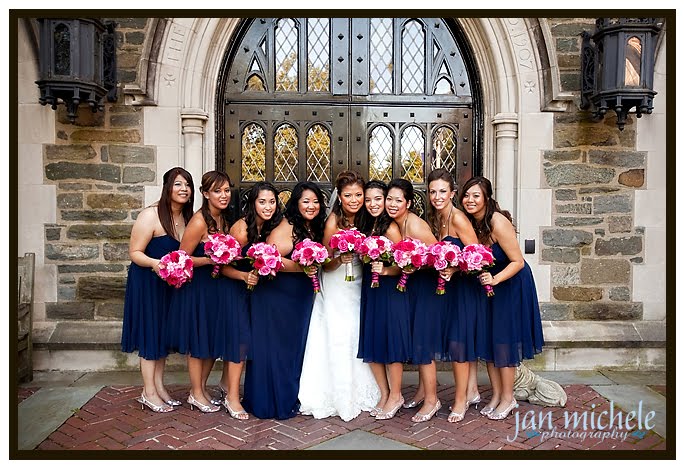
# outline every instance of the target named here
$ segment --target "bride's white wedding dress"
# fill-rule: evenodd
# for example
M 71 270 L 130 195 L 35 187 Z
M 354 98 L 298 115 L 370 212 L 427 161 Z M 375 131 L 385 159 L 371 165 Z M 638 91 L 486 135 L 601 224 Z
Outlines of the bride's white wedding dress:
M 345 281 L 345 267 L 343 263 L 336 270 L 328 272 L 319 269 L 321 289 L 315 298 L 308 334 L 300 382 L 299 399 L 301 403 L 300 413 L 322 418 L 337 415 L 345 421 L 351 420 L 359 415 L 361 411 L 371 411 L 380 398 L 380 392 L 369 366 L 357 357 L 359 338 L 360 314 L 360 301 L 362 277 L 362 266 L 357 255 L 354 255 L 353 268 L 355 281 Z

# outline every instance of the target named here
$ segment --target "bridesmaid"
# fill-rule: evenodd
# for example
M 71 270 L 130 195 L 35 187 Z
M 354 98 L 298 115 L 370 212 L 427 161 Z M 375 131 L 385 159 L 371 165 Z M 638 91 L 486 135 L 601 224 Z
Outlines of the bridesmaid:
M 191 408 L 196 407 L 204 413 L 218 412 L 220 401 L 213 400 L 207 390 L 207 381 L 216 359 L 220 357 L 227 361 L 240 364 L 246 358 L 248 343 L 248 314 L 244 309 L 236 310 L 233 304 L 234 291 L 224 277 L 212 278 L 213 262 L 205 254 L 204 245 L 211 233 L 228 232 L 230 226 L 229 215 L 227 209 L 231 199 L 230 181 L 228 175 L 221 171 L 210 171 L 203 175 L 200 189 L 203 199 L 201 208 L 192 216 L 179 247 L 191 256 L 194 264 L 193 279 L 176 292 L 172 300 L 169 328 L 167 337 L 170 348 L 187 355 L 188 369 L 191 384 L 191 388 L 187 401 Z M 234 322 L 235 330 L 227 337 L 224 322 Z M 232 417 L 245 419 L 246 413 L 232 410 Z
M 124 311 L 121 346 L 123 352 L 139 351 L 141 373 L 143 380 L 143 390 L 138 402 L 156 412 L 169 412 L 181 402 L 171 398 L 163 385 L 163 377 L 167 351 L 163 342 L 163 330 L 167 321 L 169 303 L 174 289 L 158 277 L 160 258 L 166 254 L 178 249 L 186 224 L 191 219 L 194 197 L 194 187 L 191 175 L 183 168 L 175 167 L 164 173 L 162 193 L 158 202 L 140 212 L 132 228 L 129 249 L 129 255 L 132 262 L 129 267 L 124 305 Z
M 295 186 L 287 203 L 283 220 L 269 235 L 267 242 L 276 245 L 283 258 L 284 268 L 272 279 L 261 279 L 251 296 L 252 339 L 253 345 L 252 356 L 246 367 L 243 404 L 247 411 L 262 419 L 270 418 L 283 419 L 294 417 L 299 411 L 298 391 L 305 347 L 314 298 L 310 277 L 315 271 L 305 274 L 300 266 L 289 258 L 296 244 L 306 238 L 322 243 L 325 217 L 321 210 L 324 198 L 320 188 L 314 182 L 299 182 Z
M 493 392 L 491 400 L 481 413 L 494 420 L 503 420 L 518 405 L 513 395 L 513 390 L 515 371 L 523 359 L 532 359 L 535 354 L 541 353 L 544 342 L 537 294 L 532 272 L 522 255 L 510 213 L 501 209 L 492 196 L 491 182 L 483 177 L 474 177 L 467 181 L 462 190 L 460 199 L 481 243 L 491 246 L 496 263 L 490 272 L 483 272 L 478 277 L 481 284 L 494 286 L 495 297 L 489 298 L 486 319 L 488 326 L 487 337 L 481 342 L 485 345 L 483 357 L 486 361 Z
M 221 267 L 221 273 L 229 278 L 229 282 L 233 287 L 235 308 L 250 313 L 250 305 L 249 292 L 247 286 L 256 286 L 259 276 L 253 272 L 252 267 L 248 260 L 244 258 L 251 245 L 257 242 L 264 242 L 274 227 L 278 225 L 282 218 L 282 214 L 277 198 L 277 190 L 270 182 L 258 182 L 250 189 L 245 210 L 245 215 L 233 224 L 229 233 L 240 243 L 242 259 L 233 266 Z M 230 404 L 239 403 L 239 389 L 242 370 L 242 363 L 238 369 L 236 363 L 224 361 L 222 376 L 218 384 L 218 388 L 224 401 L 224 405 L 231 414 L 235 413 Z M 237 326 L 230 323 L 225 323 L 225 335 L 229 336 L 231 331 L 235 331 Z M 242 419 L 246 417 L 246 412 L 242 411 L 237 418 Z
M 448 419 L 449 423 L 462 421 L 469 406 L 480 402 L 477 384 L 477 364 L 478 354 L 475 343 L 477 322 L 485 318 L 486 297 L 482 295 L 482 289 L 477 279 L 460 273 L 451 278 L 457 268 L 447 268 L 441 272 L 444 278 L 451 281 L 447 284 L 445 296 L 447 307 L 443 321 L 443 361 L 451 361 L 455 384 L 455 396 Z M 474 229 L 465 213 L 456 207 L 453 202 L 456 193 L 454 179 L 450 172 L 443 168 L 437 168 L 428 175 L 428 194 L 430 203 L 427 219 L 433 233 L 439 240 L 448 241 L 462 248 L 468 244 L 478 243 Z
M 412 363 L 419 365 L 419 387 L 415 397 L 409 404 L 404 404 L 404 408 L 416 407 L 422 403 L 422 407 L 411 419 L 415 422 L 422 422 L 430 420 L 442 406 L 437 396 L 436 366 L 434 361 L 442 356 L 441 321 L 445 304 L 443 297 L 435 294 L 438 274 L 435 270 L 426 268 L 418 270 L 410 276 L 406 288 L 412 312 Z M 426 222 L 413 212 L 414 198 L 413 186 L 408 180 L 399 178 L 389 182 L 386 203 L 386 209 L 389 215 L 398 225 L 402 239 L 409 237 L 420 240 L 428 246 L 434 243 L 436 239 Z M 418 399 L 422 393 L 422 398 Z
M 381 393 L 380 399 L 371 413 L 377 420 L 391 419 L 405 402 L 401 391 L 403 371 L 403 363 L 411 361 L 411 311 L 408 296 L 395 289 L 402 271 L 396 266 L 384 266 L 382 262 L 374 262 L 370 264 L 364 264 L 363 281 L 361 296 L 361 320 L 358 357 L 369 364 Z M 387 184 L 377 180 L 371 180 L 365 186 L 364 198 L 365 206 L 360 215 L 359 230 L 367 235 L 378 235 L 387 237 L 391 242 L 395 243 L 402 239 L 399 228 L 385 211 L 385 198 L 387 194 Z M 380 276 L 379 287 L 370 288 L 371 273 L 376 271 Z

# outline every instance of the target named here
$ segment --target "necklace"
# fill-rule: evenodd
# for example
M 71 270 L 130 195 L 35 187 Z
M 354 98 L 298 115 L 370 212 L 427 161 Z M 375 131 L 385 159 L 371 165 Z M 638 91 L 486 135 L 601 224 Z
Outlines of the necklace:
M 445 222 L 442 223 L 442 228 L 446 228 L 447 224 L 449 223 L 450 219 L 453 209 L 453 204 L 450 209 L 449 214 Z

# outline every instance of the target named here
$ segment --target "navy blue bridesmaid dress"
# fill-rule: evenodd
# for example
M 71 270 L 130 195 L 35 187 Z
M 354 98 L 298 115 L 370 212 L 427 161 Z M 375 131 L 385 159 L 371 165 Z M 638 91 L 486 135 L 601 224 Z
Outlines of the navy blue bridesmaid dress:
M 222 276 L 225 287 L 225 313 L 218 320 L 218 328 L 222 333 L 223 342 L 219 347 L 219 357 L 225 362 L 239 363 L 249 358 L 249 351 L 251 347 L 251 334 L 249 313 L 250 309 L 250 293 L 244 281 Z M 245 272 L 251 271 L 251 265 L 248 260 L 240 259 L 234 265 L 237 270 Z M 242 247 L 241 252 L 242 257 L 246 256 L 247 247 Z
M 410 275 L 404 295 L 408 295 L 411 310 L 412 334 L 412 350 L 411 363 L 418 365 L 423 364 L 429 364 L 434 360 L 441 361 L 443 356 L 442 323 L 446 306 L 445 296 L 436 294 L 438 274 L 436 270 L 430 268 L 418 269 Z
M 443 339 L 443 361 L 454 362 L 464 362 L 475 361 L 480 357 L 482 350 L 487 351 L 487 344 L 482 341 L 478 342 L 478 335 L 484 337 L 489 334 L 486 330 L 486 321 L 487 297 L 484 289 L 476 276 L 456 271 L 446 285 L 444 297 L 446 304 L 442 325 Z M 450 242 L 462 249 L 464 245 L 459 238 L 448 235 L 442 240 Z
M 538 299 L 534 279 L 529 265 L 525 262 L 522 270 L 507 280 L 493 287 L 495 295 L 488 299 L 487 321 L 489 332 L 490 343 L 482 358 L 489 362 L 493 362 L 495 367 L 516 367 L 525 359 L 532 359 L 535 354 L 541 353 L 544 342 Z M 495 264 L 489 271 L 493 276 L 502 271 L 510 261 L 498 243 L 494 243 L 491 248 L 495 259 Z
M 121 344 L 122 351 L 130 353 L 137 350 L 140 357 L 149 360 L 157 360 L 166 357 L 168 352 L 163 340 L 165 327 L 169 310 L 170 301 L 175 289 L 159 277 L 154 271 L 131 262 L 129 266 L 124 304 L 124 311 Z M 179 242 L 168 234 L 152 238 L 145 249 L 144 253 L 151 258 L 160 259 L 166 254 L 179 248 Z
M 399 280 L 399 276 L 380 276 L 379 286 L 371 289 L 371 264 L 363 264 L 363 279 L 361 291 L 361 304 L 359 346 L 357 357 L 367 363 L 371 362 L 385 364 L 399 362 L 403 363 L 411 361 L 411 309 L 408 295 L 397 290 L 396 286 Z
M 313 306 L 314 296 L 311 279 L 302 272 L 279 272 L 272 280 L 262 276 L 251 295 L 251 320 L 252 346 L 250 359 L 246 364 L 243 405 L 246 411 L 261 419 L 286 419 L 294 417 L 299 411 L 299 385 L 308 330 Z

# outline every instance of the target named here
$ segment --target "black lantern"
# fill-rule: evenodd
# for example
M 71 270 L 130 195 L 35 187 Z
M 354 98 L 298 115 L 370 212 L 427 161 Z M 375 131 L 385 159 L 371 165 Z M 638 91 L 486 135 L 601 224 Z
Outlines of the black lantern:
M 653 98 L 656 93 L 653 89 L 656 41 L 662 24 L 657 18 L 598 18 L 596 22 L 596 29 L 593 35 L 583 31 L 582 52 L 582 109 L 588 109 L 593 105 L 594 116 L 602 118 L 610 108 L 617 114 L 617 124 L 620 130 L 624 129 L 628 112 L 635 107 L 637 119 L 641 117 L 643 113 L 650 114 L 653 108 Z
M 40 38 L 40 80 L 36 81 L 41 93 L 39 100 L 41 105 L 50 105 L 55 110 L 59 104 L 65 104 L 70 122 L 75 122 L 79 105 L 86 102 L 93 112 L 102 111 L 104 97 L 109 101 L 117 101 L 116 76 L 116 41 L 113 22 L 103 23 L 100 19 L 90 18 L 39 18 Z

